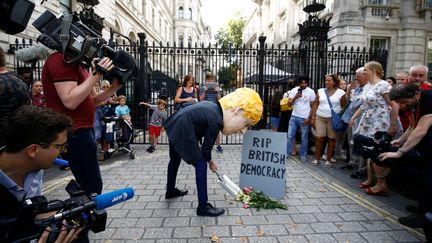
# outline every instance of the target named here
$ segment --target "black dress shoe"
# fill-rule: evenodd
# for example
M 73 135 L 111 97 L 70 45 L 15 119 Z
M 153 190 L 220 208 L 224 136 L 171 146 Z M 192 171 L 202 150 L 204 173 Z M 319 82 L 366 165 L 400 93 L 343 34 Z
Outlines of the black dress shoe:
M 398 218 L 398 222 L 408 227 L 413 228 L 422 228 L 425 222 L 425 218 L 424 215 L 413 214 L 415 215 L 411 215 L 404 217 L 402 217 Z
M 165 195 L 165 199 L 169 199 L 182 196 L 186 195 L 188 192 L 188 190 L 182 190 L 175 188 L 174 191 L 167 191 Z
M 418 208 L 417 206 L 409 205 L 408 205 L 405 207 L 406 211 L 407 211 L 411 213 L 416 214 L 418 213 Z
M 340 169 L 347 170 L 351 170 L 355 169 L 355 166 L 350 164 L 342 166 L 341 165 Z
M 207 203 L 207 205 L 205 208 L 199 207 L 197 209 L 197 215 L 202 216 L 206 216 L 215 217 L 221 215 L 225 212 L 225 210 L 221 208 L 217 208 L 213 207 L 210 203 Z

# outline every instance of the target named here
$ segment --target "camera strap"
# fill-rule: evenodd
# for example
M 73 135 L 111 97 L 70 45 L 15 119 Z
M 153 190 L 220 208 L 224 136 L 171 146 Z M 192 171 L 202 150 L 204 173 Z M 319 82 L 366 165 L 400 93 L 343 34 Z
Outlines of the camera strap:
M 73 18 L 73 15 L 68 13 L 64 15 L 62 23 L 60 38 L 61 43 L 62 47 L 63 59 L 65 63 L 73 63 L 82 60 L 83 55 L 88 51 L 91 46 L 92 40 L 90 40 L 86 37 L 84 38 L 83 45 L 78 56 L 69 60 L 66 60 L 69 41 L 70 41 L 70 35 L 69 35 L 72 22 Z
M 67 46 L 69 42 L 70 36 L 69 34 L 70 28 L 72 21 L 72 15 L 70 14 L 65 14 L 63 18 L 62 24 L 60 38 L 62 47 L 62 51 L 65 55 L 66 49 L 67 51 Z

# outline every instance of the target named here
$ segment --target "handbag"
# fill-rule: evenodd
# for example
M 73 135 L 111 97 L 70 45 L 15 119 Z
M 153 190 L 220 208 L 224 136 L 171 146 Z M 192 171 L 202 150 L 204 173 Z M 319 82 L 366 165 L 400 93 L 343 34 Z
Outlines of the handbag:
M 281 112 L 288 111 L 293 109 L 293 107 L 289 105 L 289 98 L 284 98 L 280 100 L 280 108 Z
M 339 132 L 346 130 L 348 126 L 341 118 L 334 110 L 330 101 L 328 94 L 327 89 L 325 89 L 325 93 L 331 110 L 331 121 L 332 127 L 334 131 Z

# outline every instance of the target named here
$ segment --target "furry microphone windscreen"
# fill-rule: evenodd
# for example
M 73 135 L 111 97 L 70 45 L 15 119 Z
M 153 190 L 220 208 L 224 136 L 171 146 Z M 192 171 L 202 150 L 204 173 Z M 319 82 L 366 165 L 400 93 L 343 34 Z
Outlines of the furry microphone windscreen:
M 50 50 L 41 44 L 36 44 L 36 45 L 26 48 L 21 49 L 16 51 L 16 56 L 17 60 L 18 60 L 25 63 L 30 63 L 34 61 L 38 61 L 46 59 L 50 54 Z

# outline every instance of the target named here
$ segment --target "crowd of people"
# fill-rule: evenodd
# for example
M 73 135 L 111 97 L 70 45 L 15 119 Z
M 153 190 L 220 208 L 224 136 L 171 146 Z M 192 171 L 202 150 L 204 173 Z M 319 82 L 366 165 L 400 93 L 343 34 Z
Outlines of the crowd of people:
M 288 103 L 292 108 L 287 126 L 287 156 L 297 155 L 295 143 L 300 142 L 299 160 L 306 163 L 308 150 L 313 157 L 311 164 L 317 167 L 322 160 L 325 166 L 332 167 L 339 158 L 344 164 L 339 168 L 352 171 L 351 178 L 364 179 L 357 186 L 364 189 L 366 194 L 373 196 L 387 196 L 390 190 L 387 177 L 399 178 L 412 178 L 408 182 L 393 185 L 402 191 L 412 191 L 408 196 L 419 201 L 419 206 L 407 205 L 407 210 L 414 215 L 398 218 L 400 223 L 413 228 L 424 228 L 426 232 L 431 232 L 430 225 L 425 218 L 425 213 L 432 211 L 432 168 L 429 155 L 432 142 L 432 130 L 430 122 L 432 116 L 430 96 L 432 96 L 431 83 L 427 80 L 428 68 L 423 65 L 412 66 L 407 74 L 403 72 L 397 74 L 395 78 L 389 77 L 384 80 L 384 70 L 380 63 L 373 61 L 356 70 L 355 80 L 348 83 L 336 74 L 323 76 L 325 87 L 314 91 L 308 87 L 309 79 L 305 77 L 298 77 L 297 86 L 287 91 Z M 283 115 L 280 109 L 284 103 L 280 95 L 281 91 L 276 91 L 271 102 L 271 120 L 273 131 L 279 131 L 277 128 L 282 126 Z M 335 131 L 333 118 L 337 114 L 347 125 L 347 130 Z M 281 106 L 277 108 L 279 101 Z M 309 145 L 310 140 L 314 143 Z
M 113 67 L 112 60 L 105 58 L 92 63 L 90 72 L 78 63 L 65 63 L 61 53 L 53 53 L 46 60 L 42 70 L 42 81 L 34 81 L 30 87 L 17 76 L 7 70 L 4 52 L 0 48 L 0 96 L 3 102 L 1 106 L 0 183 L 0 192 L 2 200 L 0 206 L 1 215 L 19 216 L 21 212 L 20 202 L 35 196 L 41 196 L 43 181 L 42 172 L 51 166 L 56 158 L 60 156 L 67 160 L 73 176 L 80 187 L 87 195 L 97 195 L 102 193 L 103 183 L 97 153 L 97 142 L 101 143 L 102 151 L 106 150 L 109 145 L 103 137 L 105 128 L 102 117 L 112 115 L 128 121 L 132 120 L 125 96 L 115 96 L 116 91 L 124 85 L 115 78 L 110 82 L 103 80 L 103 75 L 99 70 L 110 71 Z M 176 95 L 175 100 L 179 107 L 173 116 L 168 117 L 165 109 L 166 101 L 161 98 L 156 104 L 140 103 L 153 111 L 150 122 L 149 133 L 151 144 L 147 152 L 154 152 L 161 132 L 165 130 L 170 142 L 167 184 L 165 199 L 169 199 L 185 195 L 189 192 L 175 187 L 178 168 L 182 159 L 195 167 L 198 199 L 197 216 L 217 216 L 225 213 L 224 209 L 215 207 L 208 203 L 207 188 L 207 168 L 214 172 L 218 169 L 210 154 L 214 147 L 219 154 L 223 152 L 220 142 L 220 132 L 226 135 L 245 132 L 248 127 L 254 125 L 261 119 L 263 104 L 257 92 L 248 88 L 241 88 L 223 97 L 212 73 L 207 73 L 205 86 L 197 88 L 193 76 L 187 75 L 183 86 Z M 89 242 L 87 229 L 76 223 L 64 222 L 56 242 Z M 26 228 L 18 226 L 23 222 L 19 217 L 11 227 L 0 228 L 0 239 L 8 240 L 23 233 Z M 42 232 L 38 242 L 45 242 L 51 233 L 49 227 Z
M 355 80 L 348 82 L 334 73 L 323 77 L 324 87 L 315 91 L 309 87 L 309 77 L 302 77 L 288 82 L 288 91 L 274 91 L 270 105 L 270 123 L 274 132 L 286 132 L 288 140 L 286 152 L 288 156 L 299 156 L 300 161 L 317 166 L 335 167 L 336 159 L 346 162 L 340 169 L 352 170 L 351 177 L 364 180 L 357 185 L 371 196 L 387 196 L 391 186 L 386 178 L 392 174 L 414 179 L 408 183 L 415 190 L 419 205 L 415 207 L 409 205 L 408 209 L 413 215 L 398 219 L 401 223 L 410 227 L 423 227 L 426 232 L 431 232 L 430 225 L 425 218 L 425 213 L 432 211 L 432 166 L 428 160 L 432 139 L 432 112 L 430 104 L 432 100 L 432 87 L 426 82 L 428 67 L 421 65 L 413 66 L 407 74 L 402 72 L 383 80 L 383 68 L 379 62 L 370 61 L 356 71 Z M 115 94 L 124 85 L 115 78 L 111 83 L 103 79 L 103 75 L 93 66 L 90 72 L 76 63 L 64 63 L 62 53 L 53 53 L 47 59 L 42 71 L 42 80 L 33 81 L 30 88 L 15 75 L 6 70 L 4 52 L 0 49 L 0 84 L 2 88 L 0 107 L 0 192 L 3 198 L 8 198 L 8 207 L 0 207 L 2 213 L 15 213 L 17 201 L 41 194 L 42 178 L 41 171 L 51 166 L 54 159 L 59 156 L 69 161 L 70 168 L 77 182 L 87 194 L 102 194 L 103 182 L 98 162 L 107 158 L 98 155 L 98 142 L 104 155 L 109 149 L 110 143 L 104 136 L 106 132 L 105 116 L 117 116 L 129 122 L 133 120 L 126 96 Z M 138 103 L 152 112 L 149 124 L 149 135 L 150 145 L 146 152 L 155 152 L 160 134 L 165 131 L 169 140 L 169 157 L 165 198 L 170 199 L 186 195 L 189 190 L 176 188 L 178 168 L 182 159 L 195 168 L 198 201 L 196 214 L 200 216 L 219 216 L 226 211 L 208 203 L 207 190 L 207 167 L 213 172 L 217 172 L 217 166 L 211 155 L 212 150 L 223 154 L 220 136 L 243 132 L 261 120 L 263 109 L 262 100 L 256 92 L 248 88 L 240 88 L 224 96 L 212 72 L 205 74 L 205 82 L 200 88 L 192 75 L 186 75 L 174 98 L 176 112 L 168 117 L 166 97 L 159 97 L 155 104 L 145 101 Z M 88 242 L 88 232 L 77 226 L 66 229 L 59 237 L 59 242 Z M 347 125 L 347 129 L 340 131 L 334 130 L 332 118 L 336 112 Z M 364 152 L 366 147 L 379 147 L 383 136 L 389 139 L 385 150 Z M 96 64 L 109 71 L 113 68 L 112 60 L 104 58 Z M 309 161 L 308 153 L 313 155 Z

